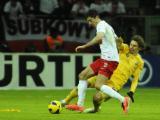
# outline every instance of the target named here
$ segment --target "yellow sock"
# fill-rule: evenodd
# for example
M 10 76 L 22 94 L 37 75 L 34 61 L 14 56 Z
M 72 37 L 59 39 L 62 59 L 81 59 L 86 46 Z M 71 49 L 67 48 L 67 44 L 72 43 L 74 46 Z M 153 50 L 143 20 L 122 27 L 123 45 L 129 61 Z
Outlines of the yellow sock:
M 68 94 L 64 100 L 65 100 L 66 104 L 67 104 L 74 98 L 78 96 L 77 87 L 75 88 L 73 88 L 69 94 Z

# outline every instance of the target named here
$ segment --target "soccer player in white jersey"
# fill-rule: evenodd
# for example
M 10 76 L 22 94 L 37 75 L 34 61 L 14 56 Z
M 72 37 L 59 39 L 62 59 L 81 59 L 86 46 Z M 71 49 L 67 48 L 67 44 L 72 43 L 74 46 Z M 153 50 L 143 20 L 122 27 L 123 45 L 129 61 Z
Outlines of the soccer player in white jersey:
M 78 101 L 76 105 L 67 105 L 66 108 L 68 109 L 82 112 L 84 109 L 84 103 L 87 86 L 87 79 L 91 77 L 92 76 L 97 75 L 96 83 L 95 84 L 95 88 L 103 92 L 108 95 L 117 99 L 120 100 L 125 107 L 128 107 L 129 98 L 121 96 L 121 95 L 110 87 L 106 85 L 105 86 L 105 81 L 109 79 L 111 76 L 114 70 L 116 69 L 119 62 L 119 57 L 117 48 L 116 44 L 116 40 L 117 36 L 114 31 L 112 27 L 106 22 L 103 19 L 102 21 L 96 11 L 92 10 L 91 10 L 88 12 L 87 19 L 88 24 L 96 28 L 96 36 L 91 40 L 87 43 L 83 45 L 79 46 L 76 47 L 75 51 L 78 52 L 80 51 L 96 44 L 99 44 L 101 52 L 101 58 L 98 59 L 86 67 L 79 75 L 78 94 Z

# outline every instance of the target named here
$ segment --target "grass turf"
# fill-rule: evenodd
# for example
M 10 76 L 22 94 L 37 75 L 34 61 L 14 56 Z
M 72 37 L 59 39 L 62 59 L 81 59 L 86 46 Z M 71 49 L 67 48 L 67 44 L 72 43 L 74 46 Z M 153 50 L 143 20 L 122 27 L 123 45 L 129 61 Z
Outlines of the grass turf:
M 122 110 L 118 101 L 119 100 L 112 99 L 102 104 L 102 110 L 99 112 L 95 114 L 90 114 L 78 113 L 73 111 L 69 111 L 65 109 L 64 108 L 60 114 L 50 114 L 48 111 L 47 107 L 48 103 L 52 100 L 61 100 L 66 95 L 69 93 L 69 90 L 37 90 L 39 91 L 33 90 L 14 90 L 0 91 L 0 120 L 160 120 L 160 106 L 159 102 L 160 98 L 160 89 L 143 88 L 143 89 L 138 88 L 136 93 L 135 96 L 135 103 L 131 104 L 130 107 L 129 112 L 127 115 L 123 114 Z M 94 93 L 96 91 L 91 89 L 87 91 L 87 96 L 85 106 L 89 107 L 90 106 L 92 105 L 92 96 Z M 124 95 L 125 95 L 127 91 L 127 89 L 125 89 L 120 92 Z M 19 112 L 13 111 L 17 109 L 18 109 L 22 110 Z M 9 109 L 15 109 L 12 111 L 6 111 Z M 72 101 L 75 102 L 76 100 Z

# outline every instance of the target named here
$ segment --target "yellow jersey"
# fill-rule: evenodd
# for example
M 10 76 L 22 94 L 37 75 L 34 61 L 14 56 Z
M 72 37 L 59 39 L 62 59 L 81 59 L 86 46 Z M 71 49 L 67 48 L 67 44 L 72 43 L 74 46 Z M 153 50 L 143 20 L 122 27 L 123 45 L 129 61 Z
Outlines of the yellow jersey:
M 122 45 L 122 49 L 120 49 L 119 54 L 120 59 L 119 64 L 117 68 L 113 73 L 110 79 L 113 83 L 114 84 L 114 88 L 117 90 L 121 89 L 131 76 L 135 77 L 134 78 L 131 85 L 130 90 L 130 91 L 135 92 L 135 90 L 137 86 L 140 74 L 142 70 L 144 65 L 144 61 L 143 60 L 139 54 L 134 55 L 134 54 L 129 53 L 129 47 L 128 45 L 123 43 Z
M 119 52 L 119 56 L 120 60 L 118 66 L 114 72 L 113 73 L 110 79 L 111 80 L 106 80 L 106 85 L 107 85 L 113 88 L 118 91 L 119 90 L 121 89 L 131 76 L 135 77 L 134 78 L 131 85 L 130 90 L 130 91 L 135 92 L 136 88 L 138 84 L 139 77 L 144 65 L 144 61 L 143 60 L 139 54 L 135 55 L 134 55 L 130 53 L 129 52 L 129 48 L 127 44 L 122 44 L 122 47 Z M 89 78 L 88 80 L 88 84 L 89 82 L 90 87 L 94 87 L 96 79 L 96 76 Z

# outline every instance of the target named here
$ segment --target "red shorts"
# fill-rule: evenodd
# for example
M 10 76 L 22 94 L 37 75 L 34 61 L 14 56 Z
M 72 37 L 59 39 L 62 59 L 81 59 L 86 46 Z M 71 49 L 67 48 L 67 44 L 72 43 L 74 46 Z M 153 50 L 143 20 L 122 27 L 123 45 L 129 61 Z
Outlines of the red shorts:
M 102 59 L 97 59 L 97 60 L 90 64 L 90 66 L 94 72 L 95 75 L 100 74 L 101 74 L 107 77 L 108 78 L 110 78 L 113 72 L 117 67 L 118 66 L 118 62 L 114 61 L 109 61 Z

